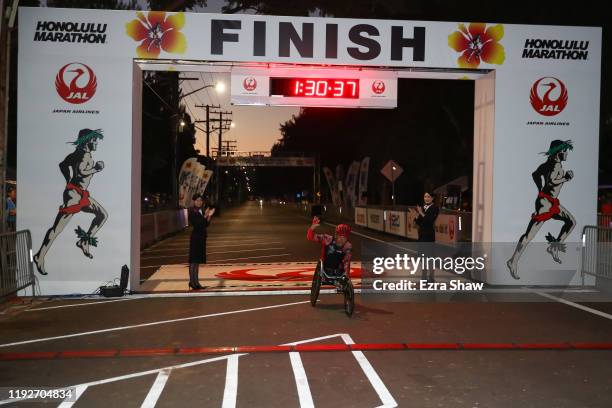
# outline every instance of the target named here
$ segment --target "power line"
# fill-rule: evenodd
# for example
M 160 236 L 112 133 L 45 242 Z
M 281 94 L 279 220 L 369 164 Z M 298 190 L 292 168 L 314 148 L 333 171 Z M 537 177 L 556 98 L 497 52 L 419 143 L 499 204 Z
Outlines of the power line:
M 172 106 L 155 91 L 148 82 L 144 81 L 143 82 L 157 97 L 159 99 L 174 113 L 178 115 L 181 112 L 176 112 L 174 107 Z
M 214 105 L 220 105 L 218 100 L 216 99 L 216 95 L 217 94 L 213 93 L 214 97 L 209 93 L 208 88 L 206 90 L 208 98 L 209 101 Z M 204 77 L 202 72 L 199 73 L 201 79 L 204 84 L 206 84 L 207 80 Z M 211 75 L 211 82 L 212 84 L 214 80 Z

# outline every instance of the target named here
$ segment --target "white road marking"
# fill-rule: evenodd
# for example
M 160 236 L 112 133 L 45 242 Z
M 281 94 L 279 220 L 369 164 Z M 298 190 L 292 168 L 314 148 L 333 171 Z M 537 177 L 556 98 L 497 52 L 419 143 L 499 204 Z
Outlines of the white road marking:
M 227 251 L 207 252 L 208 255 L 215 254 L 237 253 L 250 252 L 264 251 L 271 250 L 283 250 L 287 248 L 281 247 L 272 247 L 270 248 L 246 249 L 239 250 Z M 177 256 L 183 256 L 187 253 L 183 252 L 177 255 L 165 255 L 146 257 L 141 257 L 141 260 L 146 260 L 166 258 L 174 258 Z M 249 258 L 244 258 L 247 259 Z
M 232 290 L 222 291 L 201 292 L 177 293 L 156 293 L 131 295 L 132 297 L 139 298 L 181 298 L 196 297 L 237 296 L 253 296 L 264 295 L 268 296 L 281 295 L 310 295 L 310 289 L 296 289 L 290 290 L 275 289 L 273 290 L 246 290 L 236 291 Z M 321 289 L 320 294 L 337 294 L 336 289 Z M 362 293 L 361 289 L 355 289 L 355 293 Z
M 96 305 L 114 302 L 124 301 L 131 300 L 130 298 L 122 298 L 124 299 L 107 300 L 103 300 L 92 302 L 75 304 L 65 305 L 61 305 L 48 307 L 44 307 L 25 310 L 28 312 L 32 312 L 44 310 L 58 309 L 63 308 L 83 306 L 90 305 Z
M 290 303 L 259 307 L 257 308 L 243 309 L 226 312 L 221 312 L 204 315 L 200 315 L 182 318 L 158 321 L 127 326 L 123 326 L 86 332 L 81 332 L 65 335 L 42 338 L 28 340 L 2 344 L 0 344 L 0 348 L 41 342 L 55 340 L 77 337 L 95 334 L 105 333 L 131 329 L 136 328 L 155 326 L 166 324 L 188 321 L 212 317 L 224 316 L 228 315 L 248 312 L 262 310 L 291 306 L 309 303 L 309 301 L 302 301 Z
M 256 241 L 260 241 L 263 239 L 270 238 L 268 237 L 251 238 L 245 239 L 220 240 L 219 240 L 209 237 L 207 237 L 207 241 L 209 241 L 217 243 L 238 243 Z M 170 244 L 170 242 L 166 243 L 167 246 L 176 245 L 183 245 L 186 243 L 190 242 L 190 238 L 185 238 L 187 239 L 173 240 Z
M 217 262 L 223 262 L 239 260 L 246 260 L 264 258 L 278 257 L 285 256 L 289 256 L 292 254 L 288 253 L 287 253 L 282 254 L 265 255 L 261 256 L 243 257 L 238 258 L 222 259 L 218 259 L 212 260 L 206 264 L 213 265 Z
M 400 249 L 403 251 L 418 254 L 418 251 L 411 250 L 403 247 L 399 245 L 394 244 L 391 242 L 386 241 L 373 237 L 354 231 L 351 231 L 351 235 L 352 234 L 359 236 L 378 242 Z M 325 222 L 324 222 L 324 224 L 334 227 L 337 225 Z
M 183 252 L 173 255 L 164 255 L 160 256 L 144 257 L 140 257 L 141 261 L 144 260 L 160 259 L 167 258 L 171 258 L 182 257 L 186 258 L 188 254 L 187 255 L 187 251 L 181 251 Z
M 596 315 L 607 319 L 612 320 L 612 315 L 580 304 L 545 293 L 542 291 L 532 290 L 532 292 L 546 298 L 557 301 L 566 305 L 571 306 L 576 308 Z
M 177 369 L 197 366 L 218 361 L 226 360 L 232 356 L 241 356 L 246 354 L 233 354 L 222 356 L 171 366 L 139 372 L 105 379 L 76 385 L 70 387 L 76 387 L 77 391 L 86 389 L 89 387 L 111 383 L 119 381 L 126 380 L 159 373 L 164 370 L 171 371 Z M 16 401 L 13 399 L 0 400 L 0 405 L 10 404 Z M 60 405 L 62 408 L 71 407 L 74 402 L 66 402 L 62 404 L 70 404 L 68 405 Z
M 249 246 L 256 245 L 260 245 L 275 244 L 284 243 L 281 241 L 269 241 L 265 242 L 259 241 L 261 242 L 247 243 L 234 244 L 216 245 L 207 245 L 207 248 L 220 247 Z
M 158 374 L 154 382 L 140 408 L 153 408 L 155 407 L 160 396 L 164 389 L 169 377 L 171 370 L 161 370 Z
M 69 408 L 73 406 L 83 394 L 87 389 L 89 387 L 86 385 L 78 385 L 80 386 L 76 386 L 74 391 L 75 393 L 74 399 L 70 401 L 65 401 L 58 405 L 58 408 Z M 0 401 L 0 405 L 4 404 L 5 402 L 4 401 Z
M 227 360 L 226 378 L 223 399 L 222 408 L 235 408 L 237 400 L 238 378 L 238 371 L 239 355 L 231 355 Z
M 154 407 L 163 390 L 171 371 L 178 369 L 196 366 L 226 360 L 226 378 L 223 403 L 223 408 L 235 407 L 237 400 L 238 374 L 238 358 L 249 353 L 237 353 L 212 358 L 128 374 L 71 386 L 76 388 L 77 397 L 71 402 L 63 402 L 59 407 L 71 407 L 79 398 L 88 387 L 116 382 L 156 374 L 158 374 L 142 406 Z M 397 404 L 363 353 L 359 351 L 352 351 L 353 354 L 383 403 L 379 408 L 396 408 Z M 301 408 L 314 407 L 313 401 L 307 378 L 300 356 L 299 352 L 289 352 L 290 358 L 296 381 Z M 285 344 L 283 345 L 295 345 L 314 342 L 339 337 L 347 344 L 355 344 L 349 334 L 334 334 L 316 338 L 303 340 Z M 13 399 L 1 400 L 0 405 L 11 404 L 17 401 Z M 147 401 L 153 403 L 146 406 Z
M 279 244 L 283 241 L 268 241 L 266 242 L 261 242 L 247 243 L 235 244 L 213 245 L 208 245 L 207 243 L 207 248 L 217 248 L 236 247 L 249 246 L 260 245 Z M 182 248 L 170 248 L 166 249 L 148 249 L 141 251 L 146 253 L 155 252 L 174 251 L 178 251 Z M 187 245 L 181 245 L 182 247 L 187 248 Z
M 383 405 L 376 408 L 393 408 L 399 406 L 374 369 L 365 356 L 362 351 L 352 351 L 353 354 L 361 368 L 379 397 Z M 349 334 L 341 334 L 341 337 L 346 344 L 355 344 Z
M 310 339 L 299 341 L 288 343 L 282 344 L 282 346 L 293 346 L 306 343 L 310 343 L 318 341 L 325 340 L 332 338 L 340 337 L 343 335 L 341 334 L 331 334 L 333 335 L 328 335 Z
M 391 394 L 365 356 L 362 351 L 352 351 L 352 353 L 381 400 L 381 402 L 384 404 L 376 408 L 392 408 L 398 406 Z M 344 333 L 340 334 L 335 334 L 307 340 L 283 344 L 287 346 L 308 343 L 339 337 L 343 340 L 345 344 L 355 344 L 355 343 L 349 334 Z M 303 377 L 306 378 L 305 372 Z M 301 358 L 299 363 L 301 366 Z M 292 360 L 292 366 L 294 364 Z
M 292 368 L 295 379 L 298 395 L 300 406 L 300 408 L 314 408 L 314 404 L 309 386 L 308 381 L 301 359 L 299 352 L 290 352 L 289 355 Z
M 208 252 L 208 254 L 219 254 L 232 253 L 253 252 L 259 251 L 274 250 L 284 250 L 287 248 L 281 247 L 269 247 L 271 248 L 266 248 L 246 249 L 236 250 L 226 251 Z

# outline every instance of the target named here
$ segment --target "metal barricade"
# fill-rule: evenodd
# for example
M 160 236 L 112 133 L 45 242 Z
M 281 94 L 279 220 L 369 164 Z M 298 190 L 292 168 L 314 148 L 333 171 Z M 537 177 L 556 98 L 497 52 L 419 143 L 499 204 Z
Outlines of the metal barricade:
M 32 295 L 35 296 L 35 279 L 31 254 L 32 244 L 31 235 L 29 230 L 0 234 L 0 298 L 13 294 L 32 285 Z
M 601 227 L 608 228 L 612 228 L 612 214 L 607 214 L 599 213 L 598 216 L 598 226 Z
M 585 275 L 591 275 L 599 278 L 603 278 L 612 280 L 612 228 L 608 228 L 595 226 L 585 226 L 583 229 L 581 259 L 581 272 L 583 280 Z

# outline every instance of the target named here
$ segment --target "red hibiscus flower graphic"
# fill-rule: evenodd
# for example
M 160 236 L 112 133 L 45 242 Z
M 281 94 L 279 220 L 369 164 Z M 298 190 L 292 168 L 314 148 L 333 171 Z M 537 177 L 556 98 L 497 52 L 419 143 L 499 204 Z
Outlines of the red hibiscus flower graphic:
M 470 23 L 468 28 L 463 24 L 458 25 L 459 30 L 454 32 L 448 36 L 448 46 L 461 54 L 457 60 L 458 66 L 462 68 L 477 68 L 482 61 L 489 64 L 503 64 L 505 57 L 504 47 L 499 42 L 504 35 L 504 26 L 500 24 L 486 28 L 486 24 L 482 23 Z
M 141 12 L 136 12 L 137 18 L 126 24 L 126 34 L 136 41 L 140 41 L 140 45 L 137 48 L 137 56 L 143 58 L 157 58 L 162 50 L 169 53 L 177 53 L 181 54 L 185 52 L 187 44 L 185 36 L 179 30 L 184 27 L 185 19 L 184 13 L 177 13 L 167 16 L 165 12 L 161 12 L 149 11 L 146 16 Z

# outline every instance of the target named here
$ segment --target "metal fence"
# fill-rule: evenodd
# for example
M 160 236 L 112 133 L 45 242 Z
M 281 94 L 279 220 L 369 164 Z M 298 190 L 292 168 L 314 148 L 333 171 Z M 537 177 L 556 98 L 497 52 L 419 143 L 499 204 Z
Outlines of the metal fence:
M 612 279 L 612 228 L 593 226 L 585 226 L 583 230 L 583 241 L 581 257 L 581 268 L 582 278 L 585 275 L 591 275 L 599 278 Z
M 607 214 L 599 213 L 598 216 L 598 225 L 599 227 L 612 228 L 612 214 Z
M 0 298 L 13 294 L 32 285 L 32 294 L 34 297 L 35 280 L 31 255 L 32 244 L 30 230 L 24 230 L 22 231 L 0 234 Z

